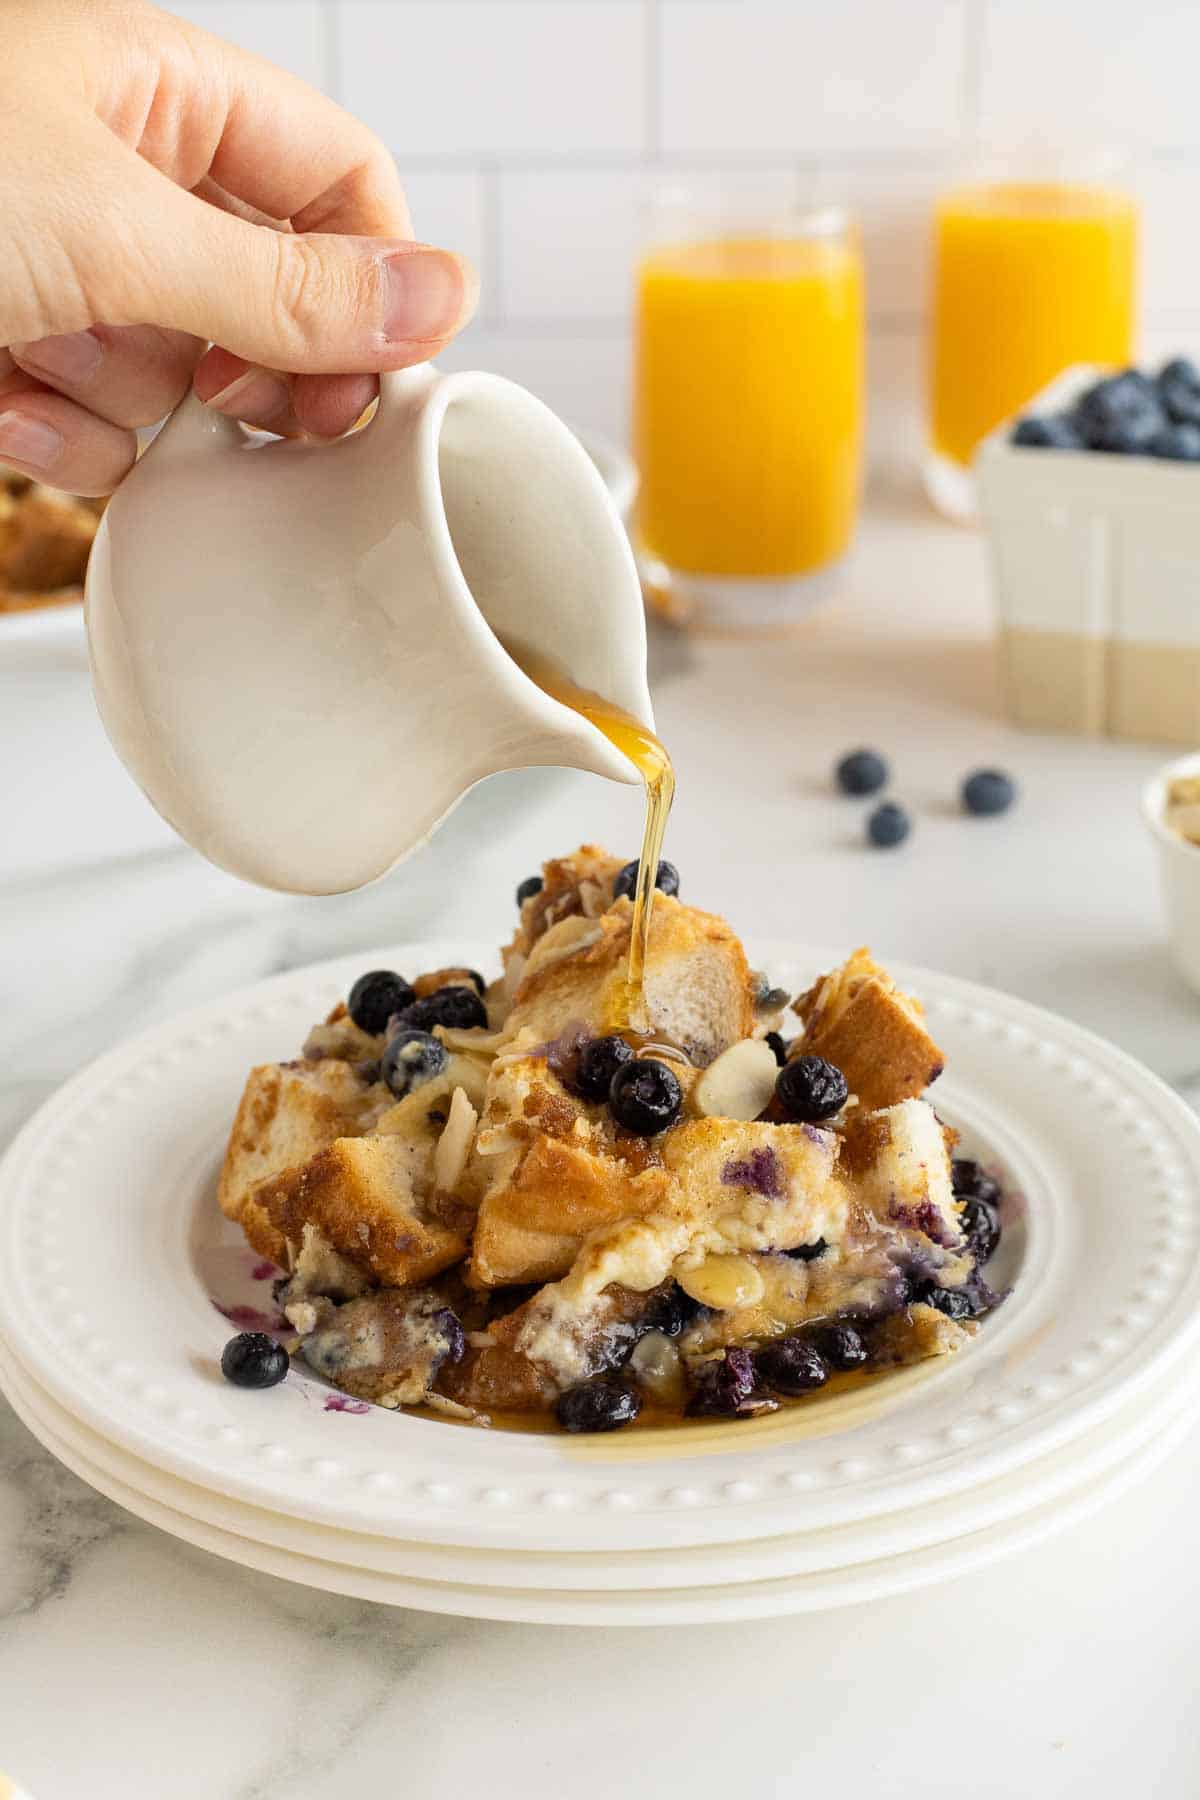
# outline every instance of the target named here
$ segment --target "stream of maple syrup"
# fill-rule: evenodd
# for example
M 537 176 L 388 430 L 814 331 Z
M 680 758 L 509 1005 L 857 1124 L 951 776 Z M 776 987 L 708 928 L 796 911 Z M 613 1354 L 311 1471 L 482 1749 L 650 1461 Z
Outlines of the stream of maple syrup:
M 620 706 L 578 683 L 553 659 L 516 640 L 505 639 L 504 648 L 521 669 L 545 694 L 587 719 L 638 769 L 644 784 L 645 816 L 633 912 L 625 991 L 620 1004 L 628 1027 L 635 1032 L 647 1033 L 651 1027 L 643 988 L 657 872 L 675 789 L 675 778 L 670 756 L 656 735 Z

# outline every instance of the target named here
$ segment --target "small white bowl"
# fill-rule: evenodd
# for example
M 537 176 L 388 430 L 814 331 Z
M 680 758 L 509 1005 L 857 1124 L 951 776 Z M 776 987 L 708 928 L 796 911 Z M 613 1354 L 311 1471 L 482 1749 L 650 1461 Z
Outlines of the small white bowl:
M 1166 794 L 1171 781 L 1182 776 L 1200 774 L 1200 753 L 1192 753 L 1164 765 L 1145 785 L 1142 798 L 1143 814 L 1156 845 L 1171 956 L 1177 971 L 1194 991 L 1200 994 L 1200 847 L 1189 843 L 1168 827 L 1165 821 Z

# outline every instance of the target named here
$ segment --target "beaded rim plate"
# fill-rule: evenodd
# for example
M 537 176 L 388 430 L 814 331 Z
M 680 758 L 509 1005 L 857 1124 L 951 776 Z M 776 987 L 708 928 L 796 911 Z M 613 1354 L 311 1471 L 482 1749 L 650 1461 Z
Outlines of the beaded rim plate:
M 67 1410 L 101 1436 L 178 1476 L 253 1504 L 330 1525 L 432 1542 L 591 1551 L 693 1545 L 818 1529 L 921 1505 L 1017 1469 L 1091 1429 L 1163 1375 L 1200 1331 L 1200 1122 L 1157 1078 L 1100 1038 L 1025 1003 L 948 977 L 901 968 L 897 977 L 923 999 L 949 1068 L 936 1090 L 939 1112 L 964 1133 L 967 1149 L 1000 1169 L 1012 1198 L 998 1276 L 1014 1290 L 962 1354 L 884 1377 L 853 1395 L 816 1397 L 762 1420 L 583 1438 L 474 1430 L 373 1409 L 363 1415 L 324 1410 L 328 1389 L 299 1370 L 266 1394 L 231 1389 L 217 1365 L 229 1327 L 213 1308 L 205 1255 L 219 1241 L 214 1179 L 246 1072 L 254 1062 L 285 1058 L 364 967 L 490 963 L 480 946 L 459 941 L 391 947 L 275 977 L 153 1029 L 103 1057 L 62 1088 L 29 1122 L 0 1166 L 0 1329 L 20 1363 Z M 796 990 L 837 955 L 758 944 L 754 960 Z

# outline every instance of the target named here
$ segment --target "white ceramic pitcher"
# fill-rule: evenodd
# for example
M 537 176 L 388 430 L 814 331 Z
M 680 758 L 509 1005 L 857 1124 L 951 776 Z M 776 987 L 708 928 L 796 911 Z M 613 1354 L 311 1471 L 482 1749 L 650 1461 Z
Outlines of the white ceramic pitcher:
M 633 767 L 593 726 L 534 686 L 497 641 L 520 639 L 651 726 L 642 602 L 630 547 L 603 482 L 575 437 L 540 401 L 507 380 L 483 373 L 442 374 L 425 365 L 382 377 L 378 416 L 363 430 L 330 446 L 255 439 L 190 395 L 109 503 L 93 552 L 86 586 L 89 645 L 97 703 L 114 747 L 160 814 L 212 861 L 260 885 L 307 894 L 345 891 L 374 879 L 423 841 L 469 788 L 492 772 L 534 765 L 574 766 L 625 782 L 639 779 Z

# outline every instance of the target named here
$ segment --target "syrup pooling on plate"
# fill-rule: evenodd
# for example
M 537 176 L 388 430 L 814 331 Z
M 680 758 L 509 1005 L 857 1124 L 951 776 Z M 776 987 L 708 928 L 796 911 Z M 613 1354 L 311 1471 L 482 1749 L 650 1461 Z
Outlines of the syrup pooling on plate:
M 634 1031 L 647 1032 L 650 1026 L 644 995 L 644 980 L 657 872 L 675 789 L 675 778 L 670 756 L 656 735 L 623 709 L 592 690 L 582 687 L 555 660 L 515 640 L 504 640 L 504 648 L 521 669 L 545 694 L 588 720 L 639 769 L 644 785 L 646 801 L 645 820 L 633 906 L 625 1010 L 626 1022 Z

